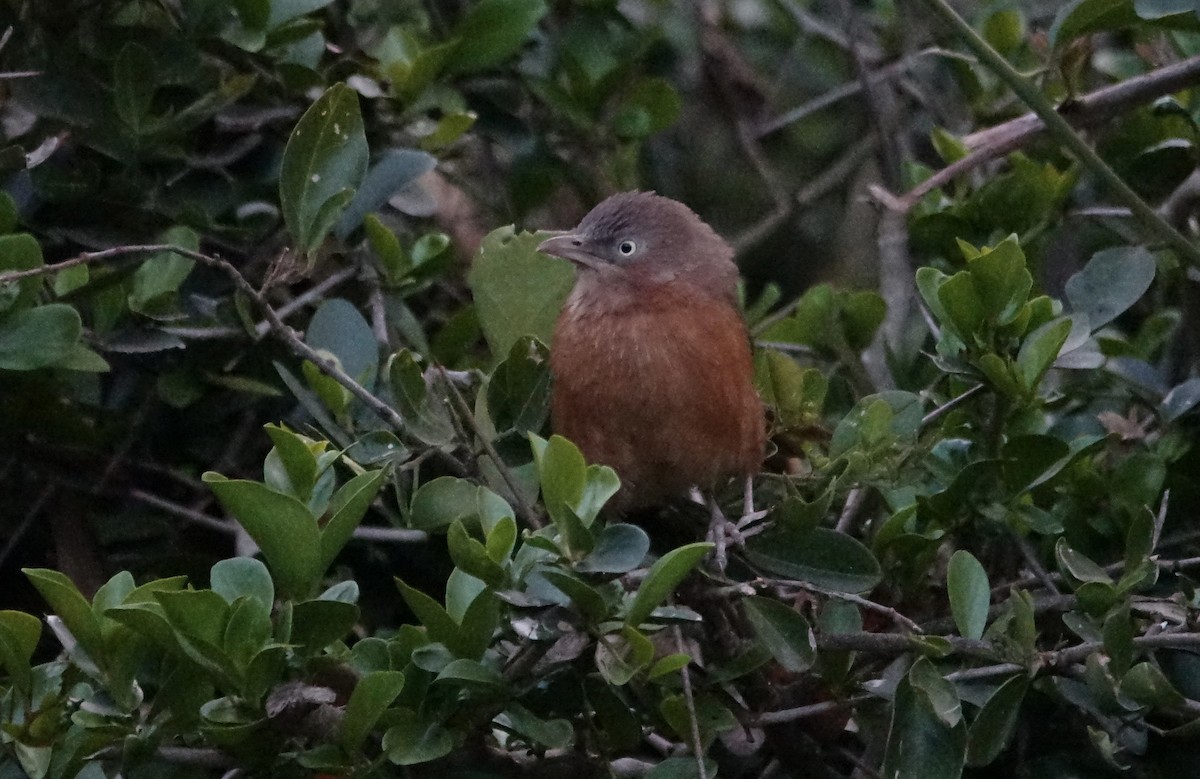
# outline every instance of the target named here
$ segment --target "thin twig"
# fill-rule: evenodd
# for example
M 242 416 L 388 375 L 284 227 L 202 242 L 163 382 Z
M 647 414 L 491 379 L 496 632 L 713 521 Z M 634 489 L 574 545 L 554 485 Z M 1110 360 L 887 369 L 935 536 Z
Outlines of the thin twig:
M 114 247 L 109 249 L 85 253 L 64 262 L 33 269 L 0 274 L 0 284 L 29 277 L 37 276 L 108 258 L 151 253 L 170 252 L 189 258 L 220 271 L 230 278 L 236 287 L 256 303 L 261 310 L 269 326 L 269 331 L 286 344 L 294 354 L 313 363 L 317 368 L 340 384 L 411 444 L 424 448 L 424 444 L 412 437 L 402 416 L 394 409 L 359 383 L 332 360 L 322 355 L 302 341 L 294 330 L 283 321 L 262 292 L 254 287 L 239 270 L 226 260 L 172 244 L 151 244 Z M 457 475 L 463 475 L 466 471 L 461 462 L 448 453 L 439 449 L 437 456 L 447 468 Z
M 1066 119 L 1075 127 L 1086 128 L 1096 126 L 1131 107 L 1180 90 L 1200 81 L 1200 55 L 1097 90 L 1072 102 L 1068 110 L 1062 109 Z M 925 195 L 964 174 L 1008 153 L 1027 146 L 1047 132 L 1046 123 L 1035 114 L 1026 114 L 999 125 L 966 136 L 960 140 L 970 150 L 967 155 L 936 172 L 931 177 L 899 197 L 877 197 L 886 207 L 904 212 L 912 209 Z
M 233 521 L 223 520 L 179 504 L 140 489 L 133 489 L 128 493 L 129 497 L 191 523 L 223 534 L 234 535 L 238 532 L 239 525 Z M 374 541 L 392 543 L 414 543 L 428 541 L 429 535 L 425 531 L 403 528 L 360 526 L 354 530 L 352 537 L 357 540 Z
M 1055 582 L 1038 559 L 1036 552 L 1032 547 L 1028 539 L 1012 531 L 1014 541 L 1031 571 L 1044 588 L 1053 596 L 1057 596 L 1061 594 Z
M 848 532 L 856 519 L 866 498 L 866 490 L 861 487 L 855 487 L 848 493 L 845 504 L 834 529 L 843 534 Z
M 998 664 L 973 668 L 947 673 L 944 677 L 947 681 L 956 682 L 962 682 L 1028 672 L 1027 667 L 1014 663 L 1002 663 Z
M 479 441 L 485 452 L 495 465 L 498 472 L 517 504 L 517 509 L 525 523 L 535 530 L 544 527 L 544 523 L 524 498 L 511 471 L 491 442 L 477 426 L 474 415 L 444 367 L 439 365 L 437 367 L 455 408 L 462 420 L 471 430 L 475 438 Z
M 805 581 L 796 580 L 764 579 L 764 582 L 774 585 L 794 588 L 855 604 L 863 608 L 883 615 L 911 632 L 920 634 L 924 632 L 920 625 L 893 608 L 868 599 L 858 595 L 825 588 Z
M 17 546 L 40 513 L 46 502 L 56 491 L 55 485 L 49 485 L 36 497 L 18 526 L 8 537 L 3 548 L 0 552 L 0 568 L 2 570 L 5 562 Z
M 0 273 L 0 284 L 43 275 L 110 258 L 168 251 L 174 251 L 184 256 L 200 253 L 167 244 L 150 244 L 148 245 L 128 245 L 90 252 L 85 252 L 71 259 L 30 269 Z
M 925 427 L 981 392 L 986 388 L 984 384 L 978 384 L 938 407 L 927 414 L 922 418 L 921 427 Z
M 1022 75 L 982 37 L 944 0 L 923 0 L 926 6 L 953 29 L 962 42 L 1044 122 L 1046 130 L 1082 164 L 1101 180 L 1117 198 L 1127 205 L 1150 234 L 1174 249 L 1184 261 L 1193 266 L 1200 267 L 1200 250 L 1142 199 L 1099 155 L 1075 130 L 1033 83 Z M 1172 91 L 1200 80 L 1200 55 L 1171 68 L 1171 72 L 1181 74 L 1180 79 L 1170 82 L 1176 87 Z
M 693 754 L 695 758 L 698 772 L 700 779 L 707 779 L 707 770 L 704 758 L 704 753 L 689 668 L 686 664 L 680 669 L 685 704 L 688 711 Z M 678 653 L 689 655 L 684 644 L 681 628 L 676 624 L 672 629 Z
M 290 301 L 280 306 L 276 310 L 278 317 L 283 320 L 302 308 L 322 298 L 328 292 L 354 276 L 360 270 L 355 266 L 349 266 L 330 275 Z M 256 336 L 261 337 L 267 334 L 271 328 L 271 322 L 264 320 L 255 326 Z
M 822 715 L 831 712 L 845 709 L 863 702 L 870 700 L 874 697 L 865 694 L 848 698 L 842 701 L 825 701 L 794 708 L 761 713 L 753 721 L 758 725 L 766 725 L 790 722 Z

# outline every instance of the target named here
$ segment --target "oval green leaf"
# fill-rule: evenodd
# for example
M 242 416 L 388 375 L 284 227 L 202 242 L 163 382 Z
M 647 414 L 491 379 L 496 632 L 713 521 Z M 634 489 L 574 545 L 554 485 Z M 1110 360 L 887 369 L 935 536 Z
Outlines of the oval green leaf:
M 782 527 L 751 539 L 747 544 L 746 555 L 751 562 L 774 574 L 811 583 L 841 592 L 864 593 L 875 587 L 882 577 L 879 563 L 865 546 L 851 536 L 824 528 L 817 528 L 807 532 L 797 532 Z
M 293 131 L 284 150 L 280 178 L 280 202 L 285 221 L 298 250 L 306 254 L 311 253 L 330 231 L 340 212 L 350 201 L 366 172 L 368 161 L 368 149 L 356 92 L 346 85 L 340 83 L 332 86 L 306 111 Z

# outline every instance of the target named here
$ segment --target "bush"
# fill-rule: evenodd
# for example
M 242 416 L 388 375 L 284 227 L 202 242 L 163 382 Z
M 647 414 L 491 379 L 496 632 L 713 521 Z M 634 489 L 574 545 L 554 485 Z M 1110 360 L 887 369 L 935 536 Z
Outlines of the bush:
M 1193 517 L 1199 500 L 1196 179 L 1200 15 L 1183 3 L 1077 0 L 1050 17 L 1003 2 L 974 9 L 969 27 L 943 4 L 807 10 L 794 3 L 665 4 L 518 0 L 391 4 L 359 0 L 246 0 L 234 2 L 0 4 L 4 84 L 0 258 L 0 402 L 4 404 L 7 610 L 0 612 L 0 775 L 561 775 L 1028 776 L 1187 775 L 1200 693 Z M 756 502 L 767 514 L 722 572 L 699 539 L 707 513 L 682 504 L 628 518 L 604 510 L 620 479 L 548 429 L 549 333 L 574 276 L 566 264 L 535 252 L 539 234 L 500 224 L 566 226 L 602 194 L 639 185 L 688 200 L 734 241 L 749 279 L 743 301 L 773 435 Z

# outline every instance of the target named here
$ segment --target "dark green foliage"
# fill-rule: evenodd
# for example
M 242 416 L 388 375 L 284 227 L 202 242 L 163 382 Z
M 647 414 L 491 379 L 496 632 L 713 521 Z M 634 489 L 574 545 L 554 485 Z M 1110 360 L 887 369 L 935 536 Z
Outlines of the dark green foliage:
M 941 47 L 955 46 L 926 4 L 496 0 L 397 3 L 368 0 L 0 2 L 0 75 L 7 94 L 0 113 L 0 475 L 6 510 L 0 518 L 0 776 L 321 776 L 722 775 L 850 776 L 859 764 L 884 776 L 1191 776 L 1199 696 L 1195 518 L 1200 507 L 1200 301 L 1194 255 L 1114 206 L 1104 179 L 1050 134 L 952 180 L 922 181 L 998 142 L 985 130 L 1027 110 L 991 69 Z M 604 194 L 638 186 L 685 199 L 736 244 L 772 442 L 754 501 L 764 512 L 717 571 L 701 510 L 686 504 L 622 518 L 610 509 L 620 478 L 549 429 L 551 333 L 575 271 L 534 247 Z M 1073 99 L 1111 82 L 1137 88 L 1158 65 L 1200 55 L 1200 14 L 1182 0 L 1079 0 L 1048 11 L 1014 3 L 964 4 L 981 37 L 1088 131 L 1102 159 L 1195 243 L 1196 89 L 1155 93 L 1081 119 Z M 889 214 L 864 215 L 862 181 L 880 179 L 896 192 L 873 194 Z M 888 69 L 861 101 L 859 66 Z M 742 507 L 734 484 L 716 496 L 732 518 Z

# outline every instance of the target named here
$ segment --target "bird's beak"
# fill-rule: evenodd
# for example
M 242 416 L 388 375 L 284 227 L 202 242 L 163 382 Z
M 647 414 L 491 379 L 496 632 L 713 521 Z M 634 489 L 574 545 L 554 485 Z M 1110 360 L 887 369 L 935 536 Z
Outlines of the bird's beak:
M 574 263 L 597 271 L 606 264 L 587 250 L 585 241 L 580 235 L 568 232 L 548 238 L 538 245 L 537 250 L 546 254 L 568 260 Z

